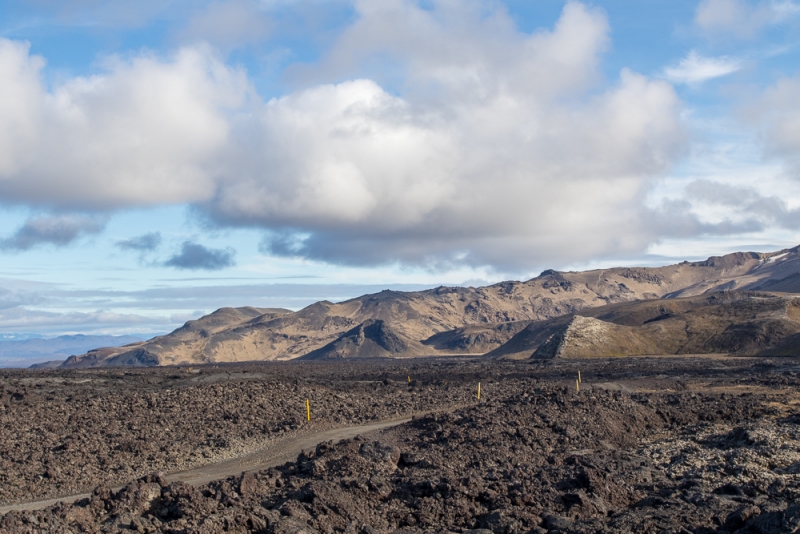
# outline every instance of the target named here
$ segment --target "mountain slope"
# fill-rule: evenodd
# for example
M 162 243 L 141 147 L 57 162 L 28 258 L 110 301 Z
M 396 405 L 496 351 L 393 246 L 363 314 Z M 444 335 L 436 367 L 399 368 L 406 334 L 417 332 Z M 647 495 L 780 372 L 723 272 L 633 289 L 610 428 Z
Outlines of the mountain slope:
M 339 336 L 336 340 L 299 358 L 305 360 L 387 357 L 404 356 L 418 356 L 429 353 L 422 344 L 395 331 L 381 319 L 370 319 Z
M 504 282 L 480 288 L 443 287 L 419 292 L 385 291 L 336 303 L 322 301 L 296 312 L 248 309 L 224 309 L 186 325 L 172 333 L 124 350 L 113 351 L 93 360 L 76 358 L 66 366 L 118 364 L 122 362 L 160 365 L 297 358 L 336 341 L 342 334 L 369 320 L 381 320 L 396 334 L 412 341 L 424 343 L 428 354 L 484 353 L 501 345 L 529 322 L 544 320 L 610 304 L 649 299 L 687 297 L 712 291 L 738 289 L 800 288 L 800 255 L 797 247 L 773 253 L 736 253 L 699 262 L 688 262 L 657 268 L 618 268 L 576 272 L 545 271 L 539 276 L 525 282 Z M 218 323 L 211 320 L 217 316 L 224 317 Z
M 486 358 L 519 359 L 581 358 L 673 354 L 728 353 L 743 355 L 778 354 L 783 355 L 796 354 L 800 346 L 800 297 L 794 295 L 744 291 L 735 291 L 698 296 L 619 304 L 587 310 L 550 320 L 531 323 L 505 344 L 487 354 Z
M 509 321 L 498 323 L 486 323 L 469 325 L 435 334 L 421 343 L 436 351 L 455 353 L 465 353 L 482 354 L 503 344 L 528 325 L 532 321 Z

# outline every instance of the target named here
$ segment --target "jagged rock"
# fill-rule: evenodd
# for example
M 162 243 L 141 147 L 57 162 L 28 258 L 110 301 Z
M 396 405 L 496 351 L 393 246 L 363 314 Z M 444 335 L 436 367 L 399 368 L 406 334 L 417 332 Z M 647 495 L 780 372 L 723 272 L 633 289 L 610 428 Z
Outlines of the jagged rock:
M 398 447 L 381 443 L 377 441 L 363 443 L 360 447 L 359 454 L 366 459 L 376 463 L 385 463 L 393 466 L 397 465 L 401 457 L 401 452 Z

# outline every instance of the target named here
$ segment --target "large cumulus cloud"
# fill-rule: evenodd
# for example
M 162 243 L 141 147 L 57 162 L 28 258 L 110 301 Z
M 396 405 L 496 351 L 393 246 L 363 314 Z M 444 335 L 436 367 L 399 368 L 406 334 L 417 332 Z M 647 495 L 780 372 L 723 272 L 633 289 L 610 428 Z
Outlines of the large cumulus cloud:
M 244 72 L 226 67 L 207 49 L 183 49 L 166 61 L 143 54 L 131 60 L 107 59 L 107 73 L 86 78 L 73 78 L 47 92 L 41 79 L 42 58 L 30 55 L 27 44 L 0 38 L 0 157 L 0 195 L 3 200 L 69 209 L 109 209 L 121 207 L 198 201 L 209 197 L 214 189 L 213 170 L 219 150 L 229 142 L 229 112 L 241 107 L 249 89 Z
M 357 19 L 341 36 L 322 64 L 290 71 L 297 89 L 279 98 L 259 102 L 244 72 L 226 65 L 208 47 L 186 47 L 168 59 L 142 55 L 129 60 L 111 59 L 102 75 L 73 79 L 48 90 L 40 79 L 43 59 L 30 55 L 25 43 L 0 40 L 0 109 L 0 196 L 5 201 L 59 209 L 94 210 L 189 202 L 216 224 L 264 228 L 264 251 L 349 264 L 397 262 L 433 265 L 460 263 L 518 269 L 543 262 L 562 263 L 593 257 L 641 252 L 655 240 L 674 231 L 667 225 L 653 224 L 655 213 L 643 206 L 650 183 L 668 170 L 684 144 L 680 102 L 670 84 L 626 70 L 606 82 L 599 65 L 609 42 L 609 26 L 603 12 L 569 2 L 553 29 L 520 33 L 502 7 L 480 2 L 434 2 L 434 9 L 422 9 L 415 1 L 357 2 Z
M 262 152 L 252 168 L 220 183 L 216 197 L 204 207 L 218 222 L 276 228 L 264 241 L 265 250 L 343 263 L 406 261 L 432 264 L 457 262 L 518 268 L 545 260 L 561 262 L 605 254 L 623 254 L 641 250 L 664 229 L 651 227 L 642 200 L 651 180 L 667 170 L 683 143 L 679 101 L 670 85 L 626 70 L 611 85 L 603 83 L 597 67 L 608 41 L 608 24 L 603 14 L 576 3 L 568 4 L 554 29 L 529 35 L 517 32 L 503 12 L 477 13 L 446 7 L 429 13 L 406 1 L 368 5 L 320 70 L 328 78 L 352 72 L 376 57 L 403 65 L 407 72 L 403 96 L 396 96 L 374 81 L 362 79 L 312 87 L 267 103 L 259 117 Z

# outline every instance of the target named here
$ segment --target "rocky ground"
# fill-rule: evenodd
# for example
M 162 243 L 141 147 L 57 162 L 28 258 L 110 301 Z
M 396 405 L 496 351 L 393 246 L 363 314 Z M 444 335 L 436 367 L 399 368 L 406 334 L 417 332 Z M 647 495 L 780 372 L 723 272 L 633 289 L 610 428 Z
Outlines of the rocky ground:
M 7 371 L 2 382 L 2 464 L 0 489 L 6 501 L 20 501 L 97 485 L 89 499 L 34 512 L 10 512 L 0 520 L 0 530 L 10 532 L 115 532 L 130 529 L 145 532 L 463 532 L 482 529 L 493 532 L 800 532 L 800 360 L 655 358 L 557 362 L 401 361 L 359 363 L 259 365 L 202 370 L 198 375 L 175 369 L 62 372 Z M 156 472 L 234 455 L 287 434 L 454 406 L 453 411 L 424 415 L 380 435 L 321 445 L 285 465 L 196 487 L 167 481 Z M 314 420 L 304 423 L 304 397 L 313 398 Z M 115 493 L 109 489 L 126 478 L 133 481 Z M 474 399 L 477 381 L 482 385 L 482 401 Z M 581 391 L 574 391 L 578 369 L 582 374 Z
M 288 436 L 337 426 L 354 425 L 459 405 L 469 401 L 472 388 L 459 372 L 431 380 L 431 370 L 454 366 L 445 362 L 427 369 L 426 380 L 416 377 L 414 364 L 395 366 L 334 366 L 295 363 L 213 368 L 119 369 L 111 371 L 54 371 L 0 370 L 0 504 L 87 492 L 100 483 L 117 485 L 155 470 L 174 471 L 241 455 Z M 313 408 L 312 421 L 306 421 L 306 398 Z

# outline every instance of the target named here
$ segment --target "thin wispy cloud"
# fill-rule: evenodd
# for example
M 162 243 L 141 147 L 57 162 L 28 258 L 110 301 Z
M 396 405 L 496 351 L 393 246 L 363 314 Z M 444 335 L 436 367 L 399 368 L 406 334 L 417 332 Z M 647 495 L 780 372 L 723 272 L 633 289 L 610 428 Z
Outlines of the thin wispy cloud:
M 216 309 L 227 306 L 246 306 L 299 309 L 321 300 L 339 301 L 369 293 L 375 293 L 388 288 L 404 291 L 417 291 L 437 285 L 407 284 L 379 285 L 361 284 L 278 283 L 268 284 L 204 285 L 184 284 L 174 287 L 157 284 L 153 287 L 138 290 L 106 289 L 74 289 L 65 287 L 33 285 L 14 280 L 0 280 L 0 331 L 49 331 L 55 329 L 62 331 L 102 331 L 109 328 L 131 331 L 151 331 L 154 326 L 167 330 Z
M 743 61 L 737 58 L 725 57 L 704 57 L 693 50 L 677 64 L 666 67 L 663 71 L 664 77 L 673 83 L 695 85 L 713 79 L 729 75 L 738 71 L 743 67 Z
M 28 332 L 45 331 L 53 327 L 69 330 L 82 331 L 88 331 L 105 328 L 124 327 L 137 327 L 163 325 L 169 321 L 168 317 L 162 316 L 144 316 L 137 314 L 129 314 L 119 313 L 108 310 L 100 310 L 92 312 L 56 312 L 24 308 L 0 309 L 0 330 L 11 331 L 24 331 Z

